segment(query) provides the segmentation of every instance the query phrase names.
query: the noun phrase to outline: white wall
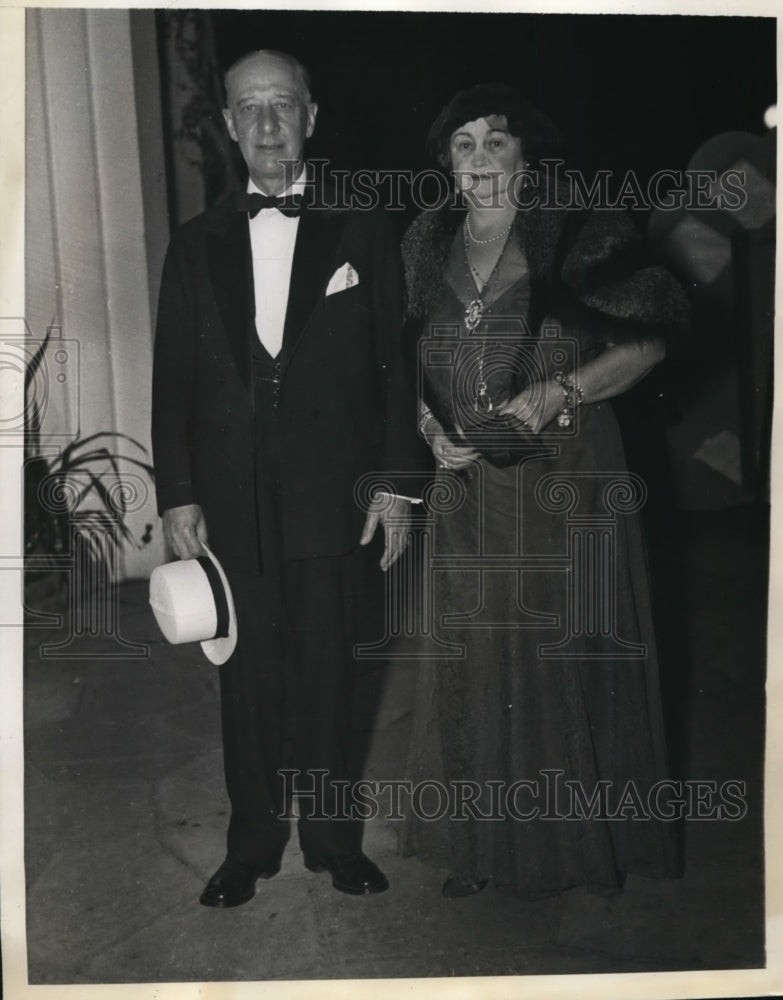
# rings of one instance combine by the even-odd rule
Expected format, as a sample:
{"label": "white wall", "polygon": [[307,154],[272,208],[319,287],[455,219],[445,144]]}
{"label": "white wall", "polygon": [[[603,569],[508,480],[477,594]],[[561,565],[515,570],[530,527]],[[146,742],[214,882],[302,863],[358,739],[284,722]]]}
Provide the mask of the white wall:
{"label": "white wall", "polygon": [[[77,425],[83,438],[103,430],[127,434],[148,449],[152,340],[148,237],[158,267],[165,220],[162,168],[152,174],[159,181],[143,189],[132,51],[131,13],[127,10],[27,9],[26,204],[26,319],[35,336],[42,336],[49,324],[61,325],[63,338],[77,343],[80,366],[77,378],[73,368],[75,353],[67,344],[69,360],[58,366],[52,344],[50,348],[49,399],[44,421],[45,440],[55,448],[62,445]],[[164,558],[151,481],[131,478],[138,472],[125,464],[122,477],[132,492],[141,491],[128,522],[139,540],[148,522],[154,525],[153,542],[139,551],[126,547],[120,569],[121,578],[145,577]],[[161,145],[154,114],[142,139],[146,155]],[[106,443],[125,454],[144,458],[132,445],[117,438]],[[134,45],[155,45],[154,29],[140,32],[136,25]],[[156,68],[155,51],[151,51],[147,66]],[[66,380],[58,383],[55,375],[65,369]],[[145,195],[149,226],[145,226]]]}

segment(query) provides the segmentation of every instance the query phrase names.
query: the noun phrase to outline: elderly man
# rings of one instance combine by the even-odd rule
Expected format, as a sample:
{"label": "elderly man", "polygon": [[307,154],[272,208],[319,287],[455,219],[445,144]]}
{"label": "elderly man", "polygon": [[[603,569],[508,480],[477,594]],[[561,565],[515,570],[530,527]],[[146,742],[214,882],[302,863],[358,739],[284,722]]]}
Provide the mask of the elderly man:
{"label": "elderly man", "polygon": [[197,557],[206,539],[229,577],[237,613],[239,644],[220,674],[224,764],[231,809],[226,858],[201,895],[203,905],[229,908],[252,898],[257,880],[278,873],[287,832],[285,790],[281,767],[299,771],[299,837],[307,869],[330,872],[335,889],[354,894],[381,892],[389,886],[383,872],[359,850],[355,827],[339,815],[336,788],[349,779],[351,670],[359,610],[380,555],[370,543],[380,520],[387,540],[379,563],[385,571],[400,555],[408,501],[388,494],[365,513],[353,497],[358,480],[374,470],[406,470],[416,447],[414,381],[405,375],[400,342],[404,300],[397,247],[385,214],[326,207],[335,203],[309,176],[302,150],[317,121],[307,72],[295,58],[275,51],[258,51],[242,57],[227,72],[225,122],[249,169],[248,190],[191,220],[175,233],[166,259],[160,296],[153,383],[153,442],[158,498],[166,540],[179,558]]}

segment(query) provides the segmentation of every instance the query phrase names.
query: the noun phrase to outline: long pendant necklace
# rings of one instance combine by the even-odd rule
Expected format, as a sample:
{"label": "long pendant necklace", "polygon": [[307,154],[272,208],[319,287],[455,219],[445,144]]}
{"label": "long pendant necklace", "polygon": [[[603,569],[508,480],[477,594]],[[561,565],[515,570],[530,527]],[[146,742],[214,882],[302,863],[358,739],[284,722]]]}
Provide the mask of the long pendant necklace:
{"label": "long pendant necklace", "polygon": [[[466,329],[472,337],[482,320],[485,312],[484,296],[489,294],[491,286],[496,279],[499,267],[510,233],[510,225],[505,232],[506,240],[491,272],[483,286],[479,287],[476,279],[481,282],[481,276],[472,265],[470,260],[468,238],[468,223],[467,218],[463,230],[463,243],[469,283],[477,294],[473,297],[465,308],[464,319]],[[479,362],[479,369],[473,406],[475,412],[488,413],[493,411],[493,405],[484,374],[484,361],[486,341],[482,340]]]}

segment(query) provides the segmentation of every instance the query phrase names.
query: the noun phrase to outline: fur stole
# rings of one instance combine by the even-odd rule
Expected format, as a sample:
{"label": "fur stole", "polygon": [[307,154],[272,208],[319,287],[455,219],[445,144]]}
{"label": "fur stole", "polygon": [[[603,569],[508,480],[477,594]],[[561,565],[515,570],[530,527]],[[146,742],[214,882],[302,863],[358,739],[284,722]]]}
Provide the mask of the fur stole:
{"label": "fur stole", "polygon": [[[688,323],[689,305],[682,287],[666,269],[648,260],[638,231],[625,213],[611,210],[575,210],[541,205],[517,212],[512,234],[526,254],[531,273],[531,327],[536,330],[546,315],[581,327],[595,339],[615,341],[657,336],[666,338],[682,334]],[[402,248],[408,298],[408,322],[420,330],[438,297],[453,238],[466,213],[464,209],[448,207],[419,214],[403,237]]]}

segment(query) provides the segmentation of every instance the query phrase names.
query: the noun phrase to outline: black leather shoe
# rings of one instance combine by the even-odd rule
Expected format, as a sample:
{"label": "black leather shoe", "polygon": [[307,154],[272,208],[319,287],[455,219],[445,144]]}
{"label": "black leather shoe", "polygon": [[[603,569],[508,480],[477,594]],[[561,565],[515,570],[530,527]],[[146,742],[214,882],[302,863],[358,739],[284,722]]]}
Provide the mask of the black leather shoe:
{"label": "black leather shoe", "polygon": [[484,890],[488,883],[487,879],[473,882],[458,875],[452,874],[447,879],[442,888],[442,897],[449,899],[453,899],[465,897],[477,894]]}
{"label": "black leather shoe", "polygon": [[258,878],[271,878],[280,871],[280,859],[276,858],[261,870],[256,867],[243,862],[227,858],[209,881],[200,897],[200,903],[205,906],[225,908],[236,907],[250,900],[255,894],[256,882]]}
{"label": "black leather shoe", "polygon": [[305,867],[316,873],[327,871],[331,874],[333,887],[342,892],[354,895],[380,893],[389,888],[388,880],[376,865],[361,852],[337,854],[317,862],[305,858]]}

